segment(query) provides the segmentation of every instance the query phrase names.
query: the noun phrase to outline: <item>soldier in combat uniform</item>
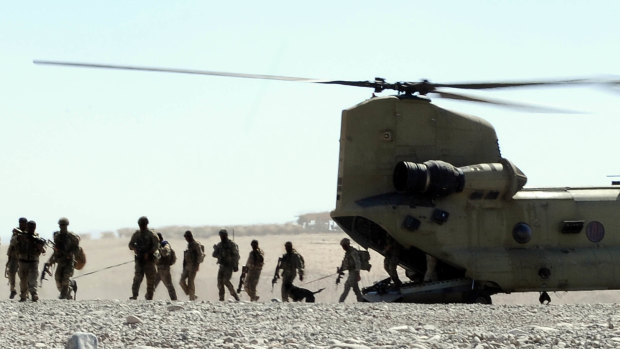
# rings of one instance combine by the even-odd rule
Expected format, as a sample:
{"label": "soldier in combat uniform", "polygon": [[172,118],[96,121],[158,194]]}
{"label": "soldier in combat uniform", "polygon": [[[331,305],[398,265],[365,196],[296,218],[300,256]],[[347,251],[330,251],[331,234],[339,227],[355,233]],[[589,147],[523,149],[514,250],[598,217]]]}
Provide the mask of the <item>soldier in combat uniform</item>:
{"label": "soldier in combat uniform", "polygon": [[237,245],[232,241],[228,239],[228,234],[227,230],[223,229],[218,232],[221,240],[218,244],[213,246],[214,250],[212,256],[218,260],[219,268],[217,278],[217,283],[219,294],[219,300],[222,301],[224,300],[225,291],[224,287],[228,288],[231,295],[237,300],[240,300],[231,282],[232,273],[238,271],[238,262],[240,258]]}
{"label": "soldier in combat uniform", "polygon": [[281,262],[282,275],[281,276],[282,280],[281,293],[283,302],[288,302],[288,292],[287,288],[289,284],[291,285],[299,272],[300,281],[303,281],[305,264],[304,259],[293,247],[292,242],[289,241],[284,244],[286,252],[282,257]]}
{"label": "soldier in combat uniform", "polygon": [[16,288],[16,276],[18,271],[19,259],[17,248],[18,235],[21,233],[26,233],[27,229],[27,218],[21,217],[18,222],[19,224],[18,228],[13,229],[12,235],[9,246],[7,252],[8,259],[6,265],[6,275],[9,281],[10,290],[10,294],[9,298],[13,299],[17,293]]}
{"label": "soldier in combat uniform", "polygon": [[350,240],[347,238],[343,238],[340,243],[345,252],[339,272],[343,272],[348,269],[348,276],[344,286],[344,290],[339,299],[339,302],[344,302],[351,288],[352,288],[356,296],[358,302],[364,301],[358,283],[361,279],[360,274],[361,263],[358,251],[350,245]]}
{"label": "soldier in combat uniform", "polygon": [[245,290],[249,296],[251,301],[258,301],[259,297],[256,294],[256,289],[264,263],[264,253],[259,247],[258,240],[252,240],[251,244],[252,250],[249,254],[248,258],[246,262],[247,273],[244,285]]}
{"label": "soldier in combat uniform", "polygon": [[27,221],[27,234],[18,234],[18,240],[16,245],[18,253],[19,264],[18,273],[20,280],[20,302],[26,301],[28,291],[29,291],[33,302],[38,301],[37,284],[39,256],[45,252],[45,240],[41,239],[36,232],[36,222],[32,221]]}
{"label": "soldier in combat uniform", "polygon": [[157,266],[157,271],[154,288],[158,288],[157,287],[161,280],[164,284],[168,291],[171,300],[177,300],[176,291],[172,282],[172,278],[171,276],[170,269],[172,261],[172,249],[170,244],[168,241],[164,240],[162,234],[158,232],[157,234],[160,243],[159,250],[160,257],[156,264]]}
{"label": "soldier in combat uniform", "polygon": [[157,275],[155,275],[155,289],[161,280],[168,290],[168,295],[170,296],[170,300],[177,301],[177,292],[174,288],[174,286],[172,283],[172,275],[170,275],[170,267],[172,264],[172,247],[169,242],[165,240],[161,233],[157,233],[157,237],[159,238],[159,258],[157,261]]}
{"label": "soldier in combat uniform", "polygon": [[395,286],[400,287],[402,284],[397,272],[397,267],[399,263],[400,252],[400,248],[397,242],[390,237],[388,237],[386,242],[386,246],[384,250],[384,257],[385,255],[384,264],[384,268],[385,270],[391,278],[395,285]]}
{"label": "soldier in combat uniform", "polygon": [[189,230],[184,233],[184,236],[188,244],[187,250],[184,251],[183,269],[180,281],[180,285],[185,294],[188,295],[190,300],[196,300],[194,280],[199,269],[199,266],[204,256],[200,243],[194,239],[192,234]]}
{"label": "soldier in combat uniform", "polygon": [[59,299],[72,299],[70,279],[74,272],[75,260],[79,252],[79,237],[72,232],[68,231],[69,220],[63,216],[58,222],[60,230],[53,233],[54,247],[54,252],[46,264],[49,265],[57,264],[55,275],[56,286],[60,293]]}
{"label": "soldier in combat uniform", "polygon": [[148,217],[141,216],[138,221],[139,228],[133,235],[129,243],[129,249],[135,252],[135,272],[132,287],[132,295],[130,299],[135,300],[138,296],[140,286],[145,275],[147,286],[145,299],[152,300],[155,286],[156,270],[155,262],[158,255],[159,241],[158,237],[152,231],[148,229]]}

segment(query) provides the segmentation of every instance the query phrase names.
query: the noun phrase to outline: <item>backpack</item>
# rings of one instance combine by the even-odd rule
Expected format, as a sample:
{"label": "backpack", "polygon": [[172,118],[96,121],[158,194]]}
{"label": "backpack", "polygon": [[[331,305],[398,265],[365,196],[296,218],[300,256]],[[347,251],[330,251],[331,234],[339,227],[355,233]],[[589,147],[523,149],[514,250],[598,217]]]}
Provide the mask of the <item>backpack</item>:
{"label": "backpack", "polygon": [[198,257],[198,263],[202,263],[204,261],[205,255],[205,251],[204,247],[200,242],[196,241],[200,247],[201,253]]}
{"label": "backpack", "polygon": [[171,247],[171,252],[169,257],[169,261],[168,265],[174,265],[177,259],[175,251]]}
{"label": "backpack", "polygon": [[80,270],[83,268],[86,263],[86,256],[82,247],[79,247],[79,250],[76,256],[75,257],[75,269]]}
{"label": "backpack", "polygon": [[361,267],[359,268],[362,270],[370,271],[370,270],[372,266],[369,262],[370,258],[370,253],[366,250],[358,250],[358,253],[360,260]]}

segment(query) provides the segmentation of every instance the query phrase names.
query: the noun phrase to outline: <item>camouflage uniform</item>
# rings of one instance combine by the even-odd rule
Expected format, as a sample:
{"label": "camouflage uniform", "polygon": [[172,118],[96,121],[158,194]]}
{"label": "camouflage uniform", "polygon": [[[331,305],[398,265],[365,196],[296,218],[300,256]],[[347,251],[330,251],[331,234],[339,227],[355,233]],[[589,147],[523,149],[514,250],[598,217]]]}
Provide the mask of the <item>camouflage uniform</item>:
{"label": "camouflage uniform", "polygon": [[426,264],[427,266],[424,277],[424,282],[438,281],[437,280],[437,275],[436,268],[437,260],[436,258],[432,256],[427,254],[426,257]]}
{"label": "camouflage uniform", "polygon": [[10,298],[14,297],[16,293],[16,276],[18,271],[19,259],[19,254],[17,248],[18,236],[17,227],[13,232],[7,252],[8,259],[6,266],[7,275],[9,282],[11,295]]}
{"label": "camouflage uniform", "polygon": [[203,253],[199,243],[192,238],[188,243],[188,248],[184,252],[183,269],[180,281],[180,285],[185,294],[189,295],[190,300],[194,300],[197,298],[195,294],[195,286],[194,281],[199,268],[201,255]]}
{"label": "camouflage uniform", "polygon": [[281,293],[283,302],[288,302],[288,293],[286,289],[287,284],[292,284],[296,277],[299,271],[300,279],[303,281],[304,270],[305,266],[304,258],[294,249],[291,249],[291,251],[286,253],[282,256],[281,265],[282,272],[281,279],[282,277]]}
{"label": "camouflage uniform", "polygon": [[55,263],[57,264],[55,275],[56,286],[60,293],[59,299],[72,299],[71,293],[70,278],[73,276],[75,264],[75,259],[79,251],[79,237],[73,233],[68,231],[58,231],[53,234],[54,246],[54,252],[48,262],[49,266]]}
{"label": "camouflage uniform", "polygon": [[346,249],[345,255],[342,261],[340,269],[343,272],[348,269],[348,275],[347,279],[344,284],[344,290],[340,297],[339,302],[344,302],[351,288],[352,288],[356,296],[358,302],[364,301],[358,284],[360,276],[360,270],[361,264],[359,255],[358,250],[351,246],[349,244]]}
{"label": "camouflage uniform", "polygon": [[400,249],[399,246],[396,242],[389,238],[384,251],[385,260],[384,258],[384,268],[396,286],[403,285],[398,276],[397,269],[399,262]]}
{"label": "camouflage uniform", "polygon": [[219,300],[222,301],[224,300],[225,291],[224,287],[228,288],[231,295],[237,300],[240,300],[230,280],[233,272],[238,270],[238,263],[240,256],[239,257],[238,247],[234,242],[226,238],[226,239],[214,246],[214,251],[212,256],[218,260],[219,268],[217,278],[217,283],[219,294]]}
{"label": "camouflage uniform", "polygon": [[32,232],[18,235],[16,247],[17,247],[19,264],[18,273],[20,280],[20,301],[26,301],[28,290],[30,293],[32,301],[38,301],[37,284],[39,257],[42,253],[45,253],[45,242],[41,240],[33,229]]}
{"label": "camouflage uniform", "polygon": [[168,291],[171,300],[177,300],[176,291],[172,282],[172,276],[171,278],[170,268],[172,249],[170,244],[166,241],[161,241],[159,250],[160,258],[157,262],[157,273],[155,277],[154,287],[155,289],[159,285],[160,281],[164,284]]}
{"label": "camouflage uniform", "polygon": [[147,286],[145,299],[152,300],[155,286],[155,280],[157,273],[155,264],[156,256],[159,246],[159,239],[151,230],[147,229],[138,230],[133,234],[128,247],[135,251],[135,270],[132,288],[132,295],[131,299],[137,299],[139,292],[139,288],[145,275]]}
{"label": "camouflage uniform", "polygon": [[264,263],[264,255],[263,251],[259,248],[250,252],[246,263],[247,271],[244,287],[245,290],[250,297],[250,301],[256,301],[260,298],[256,294],[256,289],[260,276]]}

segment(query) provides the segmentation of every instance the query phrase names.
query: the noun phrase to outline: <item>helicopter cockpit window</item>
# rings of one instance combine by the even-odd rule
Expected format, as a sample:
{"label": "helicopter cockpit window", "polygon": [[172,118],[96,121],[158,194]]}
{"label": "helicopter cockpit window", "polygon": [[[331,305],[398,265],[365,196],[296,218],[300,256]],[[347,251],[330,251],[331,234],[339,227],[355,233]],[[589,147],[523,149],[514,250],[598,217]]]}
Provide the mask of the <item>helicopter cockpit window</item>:
{"label": "helicopter cockpit window", "polygon": [[522,223],[517,223],[513,229],[513,238],[519,243],[524,244],[530,241],[532,236],[532,230],[531,228],[528,224],[520,222]]}

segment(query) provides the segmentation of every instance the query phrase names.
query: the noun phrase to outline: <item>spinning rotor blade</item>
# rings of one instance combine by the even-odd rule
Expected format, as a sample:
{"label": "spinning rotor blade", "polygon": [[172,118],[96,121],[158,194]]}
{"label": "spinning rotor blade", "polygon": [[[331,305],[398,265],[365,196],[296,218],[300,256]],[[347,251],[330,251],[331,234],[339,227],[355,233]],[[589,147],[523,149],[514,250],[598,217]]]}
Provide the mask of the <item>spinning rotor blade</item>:
{"label": "spinning rotor blade", "polygon": [[594,83],[593,81],[584,79],[573,79],[569,80],[560,80],[538,81],[511,82],[473,83],[464,83],[442,84],[432,84],[435,88],[445,87],[463,89],[486,89],[507,88],[520,87],[543,86],[571,85],[588,84]]}
{"label": "spinning rotor blade", "polygon": [[321,83],[325,80],[321,80],[306,78],[268,75],[224,72],[182,69],[153,67],[126,66],[122,65],[101,64],[95,63],[63,62],[59,61],[34,60],[33,63],[38,64],[52,65],[67,66],[87,68],[98,68],[123,70],[146,71],[187,74],[232,77],[243,78],[260,79],[289,81],[312,82]]}
{"label": "spinning rotor blade", "polygon": [[581,112],[553,108],[542,106],[538,106],[493,99],[482,98],[440,91],[434,91],[431,93],[436,94],[440,97],[448,99],[483,103],[516,109],[524,110],[539,113],[571,113],[573,114]]}
{"label": "spinning rotor blade", "polygon": [[[54,61],[42,60],[34,60],[33,63],[40,64],[77,67],[159,72],[189,74],[243,78],[289,81],[339,85],[373,88],[376,93],[386,90],[394,90],[400,93],[425,95],[429,93],[433,93],[443,98],[483,103],[537,112],[552,113],[574,113],[573,111],[516,103],[512,102],[474,97],[436,90],[443,87],[458,89],[466,89],[475,90],[522,87],[597,84],[602,83],[592,80],[582,79],[512,82],[490,82],[468,83],[437,84],[424,80],[417,82],[403,82],[389,83],[381,78],[377,78],[373,81],[354,81],[338,80],[316,79],[297,77],[257,74],[252,74],[169,68],[131,66],[107,64]],[[614,81],[607,84],[620,84],[620,81]]]}

